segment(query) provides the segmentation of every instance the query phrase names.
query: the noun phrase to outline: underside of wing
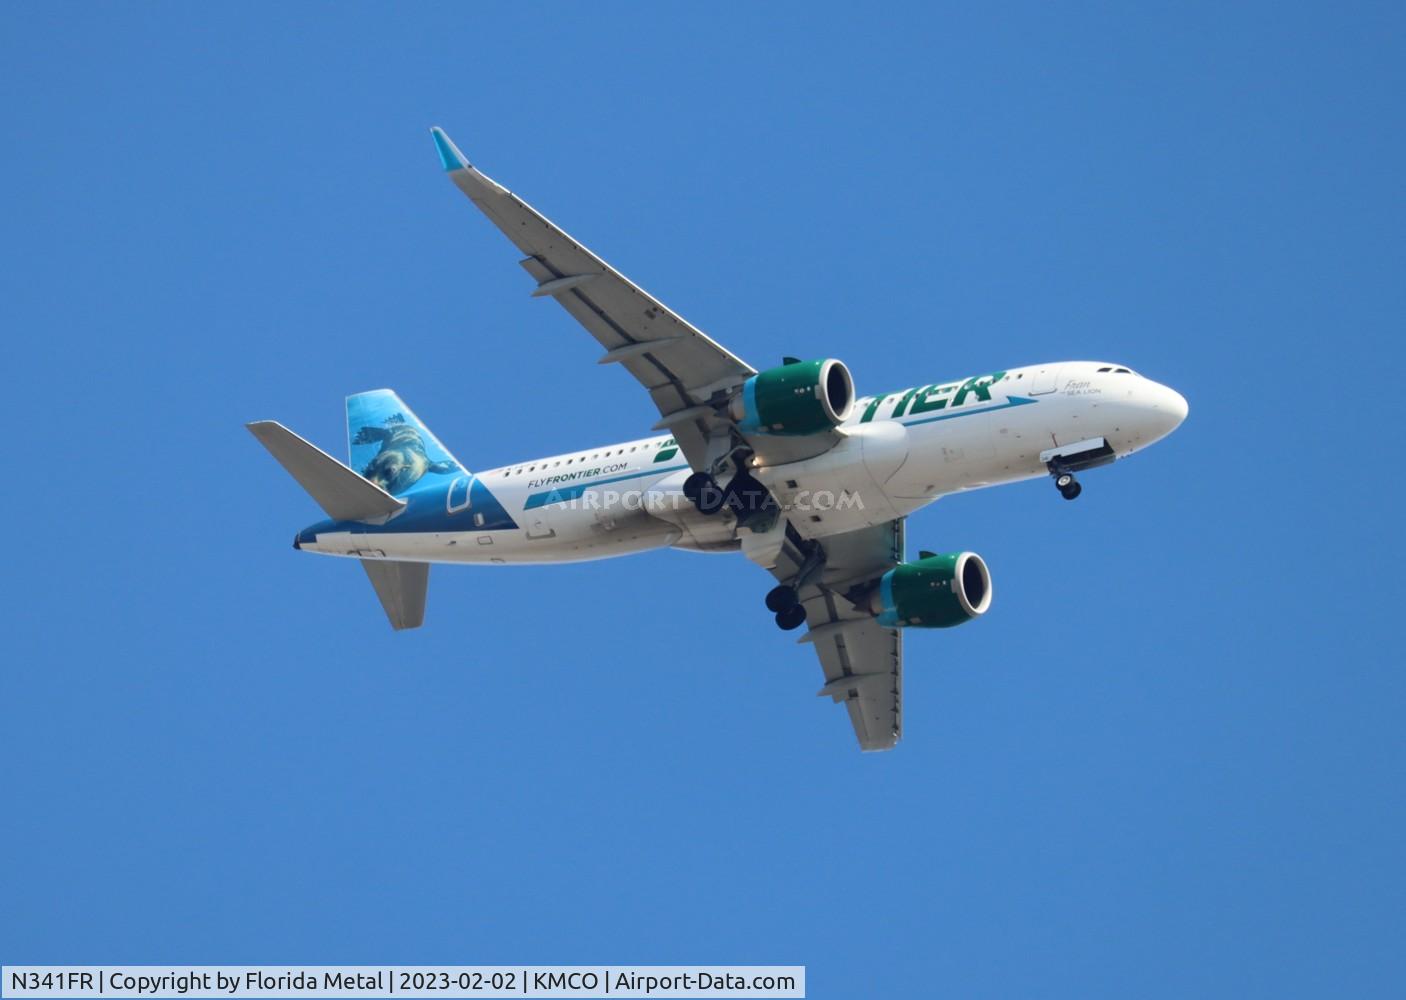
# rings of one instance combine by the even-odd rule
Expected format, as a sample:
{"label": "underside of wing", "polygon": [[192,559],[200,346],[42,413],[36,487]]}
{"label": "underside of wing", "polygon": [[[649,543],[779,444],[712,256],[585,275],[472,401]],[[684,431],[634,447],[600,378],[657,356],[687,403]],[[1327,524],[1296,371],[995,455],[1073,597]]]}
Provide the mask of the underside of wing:
{"label": "underside of wing", "polygon": [[845,705],[861,748],[866,751],[889,750],[899,742],[902,732],[902,632],[897,629],[880,626],[869,609],[855,602],[887,571],[904,559],[904,524],[901,518],[884,524],[810,542],[791,531],[772,573],[784,584],[799,580],[798,595],[805,608],[809,632],[800,640],[813,646],[820,660],[826,682],[818,694]]}
{"label": "underside of wing", "polygon": [[701,468],[707,458],[707,438],[728,423],[716,410],[755,371],[584,247],[518,197],[474,167],[438,127],[432,130],[444,167],[458,188],[527,256],[520,263],[537,282],[533,296],[554,298],[595,337],[604,350],[600,362],[622,364],[649,392],[660,414],[659,429],[672,431],[693,467]]}
{"label": "underside of wing", "polygon": [[902,637],[900,631],[881,627],[872,618],[864,621],[838,620],[811,630],[807,637],[815,646],[827,681],[817,693],[845,705],[862,750],[871,751],[892,749],[902,737]]}

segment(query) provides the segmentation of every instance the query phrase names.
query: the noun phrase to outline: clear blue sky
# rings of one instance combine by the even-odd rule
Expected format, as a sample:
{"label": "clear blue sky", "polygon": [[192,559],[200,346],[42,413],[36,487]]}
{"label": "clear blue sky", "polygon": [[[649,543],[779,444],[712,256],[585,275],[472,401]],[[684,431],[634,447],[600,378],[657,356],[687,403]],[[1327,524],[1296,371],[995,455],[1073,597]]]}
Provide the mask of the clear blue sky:
{"label": "clear blue sky", "polygon": [[[39,963],[805,963],[812,996],[1400,996],[1406,826],[1400,500],[1403,279],[1403,15],[1399,4],[884,6],[880,11],[619,6],[6,5],[0,13],[4,331],[10,434],[0,750],[0,961]],[[670,552],[559,569],[436,569],[423,631],[392,635],[357,567],[292,551],[292,533],[321,515],[241,426],[274,417],[340,454],[345,393],[392,385],[471,468],[640,435],[654,418],[647,398],[560,309],[533,299],[512,247],[443,178],[427,128],[441,123],[472,158],[685,316],[759,367],[791,354],[845,358],[865,392],[1059,358],[1113,358],[1183,391],[1192,415],[1174,438],[1116,468],[1089,473],[1077,504],[1040,482],[945,500],[912,518],[909,546],[981,551],[997,579],[993,613],[959,630],[907,637],[906,740],[894,754],[860,756],[842,710],[815,696],[820,669],[760,608],[769,579],[741,559]]]}

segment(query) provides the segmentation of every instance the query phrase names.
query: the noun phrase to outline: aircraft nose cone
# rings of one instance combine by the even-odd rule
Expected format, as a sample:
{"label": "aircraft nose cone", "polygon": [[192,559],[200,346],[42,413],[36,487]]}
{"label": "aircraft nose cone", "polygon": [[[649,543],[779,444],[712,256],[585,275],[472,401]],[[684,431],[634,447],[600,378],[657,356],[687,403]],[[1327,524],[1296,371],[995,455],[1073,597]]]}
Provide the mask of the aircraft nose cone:
{"label": "aircraft nose cone", "polygon": [[1167,400],[1165,405],[1169,413],[1175,421],[1174,428],[1182,423],[1186,418],[1189,412],[1189,405],[1186,399],[1176,390],[1164,387]]}
{"label": "aircraft nose cone", "polygon": [[1187,416],[1189,411],[1187,400],[1177,391],[1167,386],[1154,383],[1150,403],[1158,418],[1158,422],[1162,424],[1161,435],[1169,434],[1180,426]]}

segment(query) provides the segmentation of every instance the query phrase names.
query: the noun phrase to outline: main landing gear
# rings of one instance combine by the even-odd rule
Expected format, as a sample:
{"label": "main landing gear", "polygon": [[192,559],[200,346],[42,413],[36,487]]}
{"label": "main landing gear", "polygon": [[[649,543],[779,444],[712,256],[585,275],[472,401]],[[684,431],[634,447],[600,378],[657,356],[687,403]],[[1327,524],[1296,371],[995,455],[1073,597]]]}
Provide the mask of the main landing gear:
{"label": "main landing gear", "polygon": [[779,628],[789,631],[799,627],[806,622],[806,613],[795,588],[781,583],[766,594],[765,603],[768,609],[774,612],[776,622]]}
{"label": "main landing gear", "polygon": [[778,508],[766,487],[744,470],[734,475],[726,487],[721,486],[709,472],[694,472],[683,482],[682,491],[700,513],[710,516],[720,513],[724,508],[730,508],[736,516],[740,526],[756,522],[763,515]]}
{"label": "main landing gear", "polygon": [[695,472],[684,481],[682,488],[685,497],[693,503],[701,514],[710,515],[718,513],[726,505],[727,495],[711,474],[704,472]]}
{"label": "main landing gear", "polygon": [[[687,477],[682,486],[683,495],[704,515],[716,515],[728,507],[736,515],[739,527],[753,522],[768,526],[766,517],[777,513],[776,504],[765,486],[745,471],[739,471],[724,488],[709,472],[696,472]],[[773,613],[778,627],[787,631],[796,629],[806,623],[806,611],[800,600],[797,588],[789,584],[780,584],[767,593],[765,600],[766,606]]]}

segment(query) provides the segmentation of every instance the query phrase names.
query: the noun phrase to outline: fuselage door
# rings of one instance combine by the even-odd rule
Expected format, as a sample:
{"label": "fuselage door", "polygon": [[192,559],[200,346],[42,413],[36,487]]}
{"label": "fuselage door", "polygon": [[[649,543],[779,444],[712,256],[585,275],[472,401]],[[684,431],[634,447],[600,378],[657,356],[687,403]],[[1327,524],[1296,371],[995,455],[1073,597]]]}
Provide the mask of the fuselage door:
{"label": "fuselage door", "polygon": [[1058,377],[1061,369],[1060,365],[1048,365],[1034,369],[1026,391],[1030,395],[1048,394],[1056,390],[1059,385]]}

